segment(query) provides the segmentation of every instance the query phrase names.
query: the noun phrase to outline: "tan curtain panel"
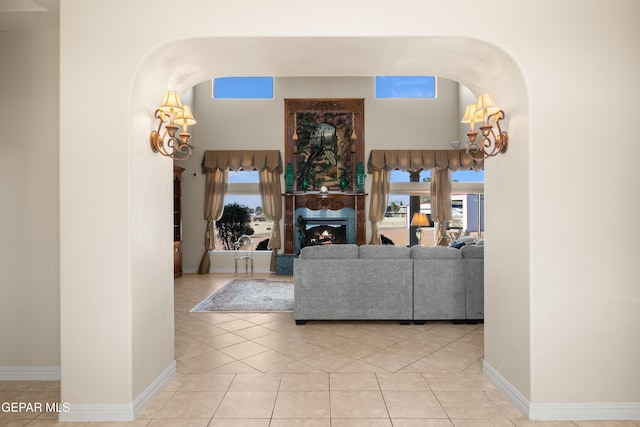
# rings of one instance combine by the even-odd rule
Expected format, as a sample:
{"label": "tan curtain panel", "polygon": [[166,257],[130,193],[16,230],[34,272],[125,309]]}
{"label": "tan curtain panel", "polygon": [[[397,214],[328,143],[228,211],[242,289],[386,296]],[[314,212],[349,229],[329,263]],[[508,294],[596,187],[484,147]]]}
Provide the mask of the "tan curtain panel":
{"label": "tan curtain panel", "polygon": [[274,221],[269,247],[273,249],[271,263],[272,271],[275,271],[275,258],[278,250],[281,246],[279,223],[282,216],[282,207],[280,177],[283,170],[280,150],[207,150],[204,155],[202,163],[202,170],[206,175],[204,216],[207,221],[207,226],[205,234],[205,250],[198,270],[199,274],[209,273],[210,267],[210,259],[209,252],[215,249],[215,223],[222,215],[224,208],[224,200],[227,192],[228,172],[242,170],[247,171],[258,170],[260,179],[260,190],[265,218]]}
{"label": "tan curtain panel", "polygon": [[269,221],[273,221],[273,225],[269,242],[268,248],[272,250],[270,270],[275,272],[276,268],[276,258],[278,250],[281,248],[280,222],[282,215],[282,204],[280,172],[277,170],[270,170],[265,168],[259,171],[259,185],[264,215]]}
{"label": "tan curtain panel", "polygon": [[370,244],[379,245],[381,244],[381,240],[379,230],[379,224],[384,218],[386,212],[388,199],[390,188],[390,169],[378,169],[373,171],[372,176],[371,196],[370,200],[369,219],[371,223],[372,234]]}
{"label": "tan curtain panel", "polygon": [[228,170],[218,169],[215,169],[206,171],[204,218],[207,222],[205,237],[205,251],[202,257],[198,270],[199,275],[209,273],[210,267],[210,251],[215,250],[215,222],[222,216],[224,207],[224,201],[227,190],[228,174]]}
{"label": "tan curtain panel", "polygon": [[451,181],[451,171],[447,168],[442,169],[436,168],[432,168],[431,190],[431,220],[437,223],[436,244],[439,246],[447,246],[448,242],[446,232],[446,223],[452,219],[451,212],[451,192],[452,188]]}

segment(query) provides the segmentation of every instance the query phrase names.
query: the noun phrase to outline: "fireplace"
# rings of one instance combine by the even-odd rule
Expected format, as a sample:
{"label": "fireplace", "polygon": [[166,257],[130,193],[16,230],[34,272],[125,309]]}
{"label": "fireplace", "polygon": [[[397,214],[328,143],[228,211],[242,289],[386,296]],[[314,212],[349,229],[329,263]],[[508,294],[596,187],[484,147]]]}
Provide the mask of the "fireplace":
{"label": "fireplace", "polygon": [[324,219],[318,218],[300,218],[301,230],[301,236],[304,236],[301,242],[301,247],[317,245],[334,244],[344,244],[348,242],[347,233],[348,222],[347,218]]}
{"label": "fireplace", "polygon": [[320,195],[316,193],[286,193],[285,198],[285,223],[284,238],[285,254],[299,254],[301,248],[308,245],[325,244],[365,244],[365,224],[364,201],[366,194],[362,193],[331,193],[327,195]]}

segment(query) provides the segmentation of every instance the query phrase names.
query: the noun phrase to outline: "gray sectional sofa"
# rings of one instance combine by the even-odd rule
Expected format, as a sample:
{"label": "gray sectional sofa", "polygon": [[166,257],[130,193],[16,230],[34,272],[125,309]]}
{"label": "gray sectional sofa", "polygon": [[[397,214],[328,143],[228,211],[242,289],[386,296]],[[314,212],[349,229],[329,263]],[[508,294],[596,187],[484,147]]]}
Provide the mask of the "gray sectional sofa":
{"label": "gray sectional sofa", "polygon": [[404,324],[412,321],[419,323],[429,320],[475,321],[483,319],[483,246],[467,245],[460,249],[441,247],[405,247],[386,245],[345,245],[308,246],[302,249],[299,258],[294,260],[294,318],[299,325],[311,320],[397,320]]}

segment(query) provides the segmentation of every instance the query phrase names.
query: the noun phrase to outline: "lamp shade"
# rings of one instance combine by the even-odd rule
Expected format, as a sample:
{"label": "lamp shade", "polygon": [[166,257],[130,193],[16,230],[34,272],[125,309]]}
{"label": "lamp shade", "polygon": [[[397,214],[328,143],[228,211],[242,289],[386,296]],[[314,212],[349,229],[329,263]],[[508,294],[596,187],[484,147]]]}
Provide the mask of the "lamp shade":
{"label": "lamp shade", "polygon": [[463,118],[461,119],[461,123],[473,123],[477,120],[476,115],[476,104],[470,104],[466,106],[466,109]]}
{"label": "lamp shade", "polygon": [[183,104],[183,109],[179,111],[176,115],[175,120],[176,125],[190,126],[195,125],[196,121],[192,114],[190,106],[186,104]]}
{"label": "lamp shade", "polygon": [[423,227],[430,226],[430,223],[428,218],[426,214],[424,213],[414,213],[414,214],[411,221],[411,226],[419,227]]}
{"label": "lamp shade", "polygon": [[466,108],[465,113],[462,119],[461,118],[461,123],[469,123],[471,132],[475,131],[474,130],[474,126],[475,122],[483,119],[480,119],[476,118],[476,104],[469,104]]}
{"label": "lamp shade", "polygon": [[485,93],[478,97],[478,101],[476,107],[476,118],[484,120],[486,116],[487,117],[496,113],[501,110],[496,104],[493,98],[489,93]]}
{"label": "lamp shade", "polygon": [[179,94],[175,91],[167,91],[165,93],[159,109],[168,114],[174,113],[183,109],[183,105],[180,100]]}

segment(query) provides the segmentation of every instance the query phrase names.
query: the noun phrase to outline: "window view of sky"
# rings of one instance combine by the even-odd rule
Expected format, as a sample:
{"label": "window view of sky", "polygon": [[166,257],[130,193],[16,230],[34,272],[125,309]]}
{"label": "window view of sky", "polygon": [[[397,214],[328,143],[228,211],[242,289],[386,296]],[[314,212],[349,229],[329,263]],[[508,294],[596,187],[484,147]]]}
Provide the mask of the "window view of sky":
{"label": "window view of sky", "polygon": [[222,77],[213,79],[213,97],[219,99],[272,99],[274,95],[274,81],[273,77]]}
{"label": "window view of sky", "polygon": [[[471,170],[469,171],[462,171],[452,172],[452,181],[465,182],[484,182],[484,169],[477,172]],[[410,173],[398,170],[392,170],[390,178],[391,182],[410,182],[409,174]],[[420,176],[421,181],[431,176],[431,171],[430,170],[426,171],[421,171]]]}
{"label": "window view of sky", "polygon": [[256,169],[251,171],[230,171],[228,177],[228,183],[258,183],[259,181],[258,171]]}
{"label": "window view of sky", "polygon": [[375,83],[375,88],[376,98],[436,98],[436,78],[433,76],[376,76]]}

